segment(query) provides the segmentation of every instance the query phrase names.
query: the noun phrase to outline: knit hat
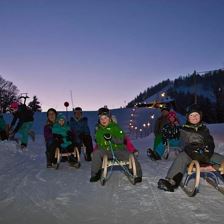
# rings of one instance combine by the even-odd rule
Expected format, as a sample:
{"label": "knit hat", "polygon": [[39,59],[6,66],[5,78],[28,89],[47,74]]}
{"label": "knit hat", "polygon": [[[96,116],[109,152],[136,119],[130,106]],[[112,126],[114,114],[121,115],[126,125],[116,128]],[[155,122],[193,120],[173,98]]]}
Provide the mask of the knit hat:
{"label": "knit hat", "polygon": [[168,120],[169,119],[172,117],[176,119],[176,115],[175,111],[170,111],[167,116]]}
{"label": "knit hat", "polygon": [[77,107],[73,109],[73,112],[79,111],[82,112],[82,108],[81,107]]}
{"label": "knit hat", "polygon": [[186,116],[188,117],[191,113],[196,112],[200,114],[201,116],[202,114],[202,112],[199,105],[197,104],[193,104],[189,106],[186,108]]}
{"label": "knit hat", "polygon": [[57,120],[64,120],[65,122],[66,118],[65,115],[61,113],[59,113],[57,117]]}
{"label": "knit hat", "polygon": [[111,117],[110,110],[108,108],[104,107],[103,107],[99,109],[98,112],[98,116],[103,116],[104,115],[108,117]]}

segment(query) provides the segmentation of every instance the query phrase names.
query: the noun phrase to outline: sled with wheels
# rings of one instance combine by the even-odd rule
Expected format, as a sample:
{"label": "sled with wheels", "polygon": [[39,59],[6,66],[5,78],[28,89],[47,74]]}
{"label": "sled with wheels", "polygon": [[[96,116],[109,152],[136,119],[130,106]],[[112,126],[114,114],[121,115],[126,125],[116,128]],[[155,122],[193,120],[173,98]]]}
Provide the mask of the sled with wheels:
{"label": "sled with wheels", "polygon": [[119,166],[124,172],[124,173],[128,178],[130,182],[131,182],[134,186],[136,182],[137,174],[135,160],[134,155],[132,154],[129,155],[129,160],[127,161],[121,161],[116,158],[114,151],[112,147],[111,140],[111,135],[106,135],[105,134],[104,139],[109,142],[110,150],[112,155],[112,159],[108,159],[108,155],[104,155],[103,159],[101,176],[100,180],[102,185],[105,185],[106,182],[110,177],[112,173],[112,171],[115,166]]}
{"label": "sled with wheels", "polygon": [[181,187],[188,196],[191,197],[195,196],[199,191],[200,181],[201,177],[203,176],[207,183],[214,187],[215,188],[219,191],[224,194],[224,184],[219,181],[223,179],[222,178],[221,174],[224,174],[224,163],[223,161],[217,170],[217,165],[213,164],[199,164],[199,162],[195,160],[193,160],[188,167],[187,174],[184,180],[181,184]]}
{"label": "sled with wheels", "polygon": [[80,156],[79,151],[77,147],[74,147],[74,151],[72,152],[63,152],[63,150],[61,150],[61,149],[57,147],[55,151],[55,159],[57,160],[56,164],[55,169],[58,169],[60,165],[62,157],[67,157],[67,158],[72,155],[74,155],[75,159],[76,159],[76,163],[74,163],[74,167],[77,168],[79,168],[81,165],[80,160]]}

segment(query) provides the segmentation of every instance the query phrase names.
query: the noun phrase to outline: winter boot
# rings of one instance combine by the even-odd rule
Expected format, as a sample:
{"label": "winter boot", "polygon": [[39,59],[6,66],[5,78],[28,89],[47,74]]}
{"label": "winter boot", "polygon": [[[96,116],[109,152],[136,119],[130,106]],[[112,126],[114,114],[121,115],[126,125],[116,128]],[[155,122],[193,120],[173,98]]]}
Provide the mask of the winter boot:
{"label": "winter boot", "polygon": [[100,180],[101,175],[101,171],[97,171],[99,172],[95,175],[91,176],[90,181],[91,182],[98,182],[96,181]]}
{"label": "winter boot", "polygon": [[183,174],[181,173],[177,173],[172,179],[175,183],[174,187],[177,188],[178,188],[182,180],[183,176]]}
{"label": "winter boot", "polygon": [[158,182],[158,188],[165,191],[174,192],[175,187],[168,181],[170,180],[164,179],[160,179]]}
{"label": "winter boot", "polygon": [[73,166],[77,163],[77,159],[78,158],[74,157],[74,155],[70,155],[68,158],[68,160],[71,166]]}
{"label": "winter boot", "polygon": [[142,177],[135,177],[134,180],[135,183],[141,183],[142,181]]}

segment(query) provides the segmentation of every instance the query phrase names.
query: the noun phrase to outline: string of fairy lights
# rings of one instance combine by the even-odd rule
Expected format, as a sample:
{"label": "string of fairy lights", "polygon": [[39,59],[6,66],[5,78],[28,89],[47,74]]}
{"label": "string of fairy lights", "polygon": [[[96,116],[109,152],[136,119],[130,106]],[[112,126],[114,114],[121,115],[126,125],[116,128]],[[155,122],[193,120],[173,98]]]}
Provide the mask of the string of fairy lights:
{"label": "string of fairy lights", "polygon": [[[148,136],[152,131],[152,129],[153,123],[155,119],[155,114],[150,112],[148,117],[146,121],[142,122],[137,122],[137,114],[138,108],[137,104],[135,104],[131,111],[129,122],[129,132],[131,137],[140,138]],[[152,106],[147,108],[159,108],[163,105],[159,103],[158,103],[156,99],[152,104]],[[165,92],[163,92],[159,94],[163,98],[167,97]]]}
{"label": "string of fairy lights", "polygon": [[140,137],[140,138],[148,136],[151,132],[151,129],[152,121],[155,117],[155,115],[154,114],[150,114],[149,118],[148,116],[148,121],[141,123],[137,122],[137,106],[135,105],[131,112],[130,116],[129,125],[129,132],[131,136],[136,138]]}

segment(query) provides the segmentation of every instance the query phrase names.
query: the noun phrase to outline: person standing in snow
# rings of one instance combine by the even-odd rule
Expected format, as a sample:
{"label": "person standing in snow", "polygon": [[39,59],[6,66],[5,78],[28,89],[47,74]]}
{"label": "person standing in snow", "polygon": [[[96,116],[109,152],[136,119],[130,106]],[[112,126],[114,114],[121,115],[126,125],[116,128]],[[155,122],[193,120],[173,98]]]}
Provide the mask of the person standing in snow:
{"label": "person standing in snow", "polygon": [[186,113],[187,121],[185,125],[181,128],[180,133],[181,146],[183,150],[176,158],[169,169],[165,179],[160,179],[158,182],[158,188],[162,190],[173,192],[180,185],[182,178],[186,171],[188,166],[192,160],[197,160],[203,163],[210,163],[221,164],[222,161],[224,161],[224,156],[214,152],[215,145],[213,138],[210,133],[208,128],[203,124],[202,119],[202,113],[198,105],[194,104],[188,108]]}
{"label": "person standing in snow", "polygon": [[[33,125],[34,117],[33,111],[24,104],[18,104],[17,102],[13,102],[10,106],[13,116],[13,119],[10,126],[10,136],[13,140],[16,134],[18,134],[19,141],[21,142],[21,149],[23,149],[27,147],[28,141],[28,136],[30,135],[33,141],[34,139],[34,132],[31,131],[32,125]],[[18,119],[18,122],[15,128],[14,127],[14,126],[16,123]]]}
{"label": "person standing in snow", "polygon": [[[99,123],[96,129],[95,136],[96,143],[98,147],[93,153],[93,157],[91,167],[91,175],[90,182],[95,182],[99,180],[101,175],[102,160],[105,153],[108,157],[108,159],[112,159],[112,154],[110,150],[110,147],[109,142],[104,139],[105,134],[106,135],[110,135],[112,137],[111,140],[111,144],[114,151],[116,157],[120,160],[128,160],[129,158],[129,153],[125,148],[124,141],[125,135],[121,128],[120,128],[118,124],[112,121],[110,113],[102,110],[99,114]],[[141,182],[142,180],[142,172],[141,167],[139,163],[135,157],[136,171],[137,169],[137,176],[135,182]]]}

